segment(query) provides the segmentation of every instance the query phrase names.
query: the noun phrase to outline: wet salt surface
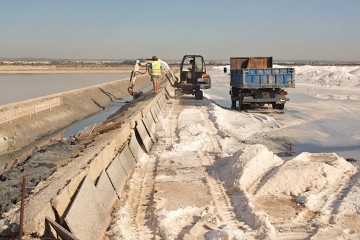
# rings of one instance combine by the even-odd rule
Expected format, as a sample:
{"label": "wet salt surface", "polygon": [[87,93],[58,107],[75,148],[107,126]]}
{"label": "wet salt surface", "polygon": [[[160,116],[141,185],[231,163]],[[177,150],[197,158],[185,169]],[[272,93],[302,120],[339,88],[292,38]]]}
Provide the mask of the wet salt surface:
{"label": "wet salt surface", "polygon": [[[360,141],[358,138],[359,136],[360,122],[350,118],[343,118],[339,119],[324,119],[320,121],[315,121],[304,125],[300,128],[309,133],[308,137],[303,137],[300,139],[295,139],[294,149],[296,156],[302,152],[320,153],[325,152],[335,152],[336,154],[345,158],[352,158],[360,160]],[[355,137],[354,134],[358,134]],[[298,142],[296,141],[301,140]]]}
{"label": "wet salt surface", "polygon": [[121,79],[129,78],[129,74],[108,74],[88,73],[90,74],[82,73],[44,73],[40,74],[0,74],[0,105],[4,105],[7,104],[44,96],[62,92],[95,85],[110,82]]}
{"label": "wet salt surface", "polygon": [[[360,107],[360,101],[347,99],[343,100],[337,100],[333,98],[324,99],[309,95],[310,93],[299,85],[292,89],[287,89],[290,101],[286,104],[284,114],[270,113],[271,116],[287,125],[291,125],[291,121],[296,121],[300,119],[303,123],[294,125],[281,130],[281,134],[292,142],[293,142],[295,155],[305,152],[319,153],[322,152],[334,152],[340,156],[346,158],[352,158],[360,160],[360,123],[359,119]],[[205,95],[215,104],[224,108],[230,108],[231,102],[229,93],[230,85],[230,76],[218,70],[212,70],[208,72],[212,78],[212,89],[204,91]],[[320,94],[323,92],[327,94],[328,89],[325,85],[323,88],[317,87],[314,91]],[[349,93],[338,87],[338,95]],[[313,109],[314,104],[319,104],[323,108]],[[343,113],[341,109],[344,109]]]}
{"label": "wet salt surface", "polygon": [[291,106],[286,109],[285,114],[299,118],[302,117],[309,120],[308,122],[295,127],[298,130],[291,136],[294,142],[294,147],[295,155],[305,152],[318,153],[333,152],[345,158],[352,158],[360,160],[360,122],[356,113],[352,114],[344,110],[344,114],[338,114],[338,109],[345,105],[356,105],[360,106],[360,101],[348,100],[334,100],[330,101],[316,98],[302,93],[291,93],[292,101],[290,102],[295,105],[306,106],[317,102],[327,108],[326,111],[332,108],[334,109],[334,113],[327,115],[320,115],[320,117],[311,109],[310,105],[308,109],[305,108],[292,109]]}

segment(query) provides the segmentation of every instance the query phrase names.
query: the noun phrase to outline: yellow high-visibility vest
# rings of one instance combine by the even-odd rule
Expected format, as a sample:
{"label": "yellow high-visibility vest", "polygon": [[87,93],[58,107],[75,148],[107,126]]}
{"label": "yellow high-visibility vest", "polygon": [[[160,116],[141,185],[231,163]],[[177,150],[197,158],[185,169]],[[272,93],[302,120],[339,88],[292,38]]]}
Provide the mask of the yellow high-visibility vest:
{"label": "yellow high-visibility vest", "polygon": [[161,66],[159,61],[153,61],[151,67],[152,65],[151,71],[151,75],[156,76],[160,76],[161,74]]}

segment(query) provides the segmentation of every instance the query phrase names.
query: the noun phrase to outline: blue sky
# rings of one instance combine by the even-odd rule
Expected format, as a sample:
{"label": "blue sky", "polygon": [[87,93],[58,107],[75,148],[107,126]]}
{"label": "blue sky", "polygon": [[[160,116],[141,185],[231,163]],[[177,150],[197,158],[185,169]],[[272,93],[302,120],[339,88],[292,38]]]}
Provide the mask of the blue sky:
{"label": "blue sky", "polygon": [[42,58],[88,58],[103,59],[146,58],[156,55],[164,59],[179,59],[186,54],[201,54],[207,59],[228,59],[235,56],[272,56],[276,59],[303,60],[331,60],[360,61],[360,0],[245,0],[225,0],[221,1],[203,0],[186,0],[182,1],[162,0],[145,1],[139,0],[70,0],[0,0],[0,57],[9,58],[29,57]]}

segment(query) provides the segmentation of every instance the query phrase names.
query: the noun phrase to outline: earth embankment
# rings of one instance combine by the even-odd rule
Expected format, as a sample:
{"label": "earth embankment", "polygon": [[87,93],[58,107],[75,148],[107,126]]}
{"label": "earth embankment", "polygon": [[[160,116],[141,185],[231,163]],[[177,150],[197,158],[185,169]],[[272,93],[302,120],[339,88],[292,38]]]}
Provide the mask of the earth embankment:
{"label": "earth embankment", "polygon": [[[1,106],[0,111],[11,109],[15,109],[21,106],[25,106],[56,97],[61,97],[62,101],[62,105],[47,111],[40,112],[37,114],[15,120],[11,122],[0,125],[0,173],[21,161],[24,157],[23,150],[30,152],[39,144],[39,141],[51,142],[55,138],[61,138],[61,136],[56,136],[58,132],[76,122],[105,109],[110,102],[130,96],[127,91],[128,83],[127,78],[109,83],[102,84],[90,87],[61,93],[21,102]],[[151,84],[148,77],[144,75],[138,78],[135,92]]]}

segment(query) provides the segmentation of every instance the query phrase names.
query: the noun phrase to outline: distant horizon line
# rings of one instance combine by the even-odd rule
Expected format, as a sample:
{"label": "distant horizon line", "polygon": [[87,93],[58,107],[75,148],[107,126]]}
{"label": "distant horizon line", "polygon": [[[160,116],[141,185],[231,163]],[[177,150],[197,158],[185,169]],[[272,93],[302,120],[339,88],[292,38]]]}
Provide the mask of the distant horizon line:
{"label": "distant horizon line", "polygon": [[[119,59],[111,58],[52,58],[24,57],[16,57],[12,58],[6,57],[0,57],[0,62],[3,61],[132,61],[138,59],[144,59],[142,58],[117,58]],[[274,62],[292,62],[296,63],[303,62],[314,62],[335,63],[360,63],[360,60],[322,60],[316,59],[318,60],[310,59],[273,59]],[[220,61],[224,62],[226,61],[230,62],[230,56],[229,59],[210,59],[206,60],[207,62],[214,61]],[[165,59],[164,57],[164,60],[171,61],[181,61],[181,59]]]}

